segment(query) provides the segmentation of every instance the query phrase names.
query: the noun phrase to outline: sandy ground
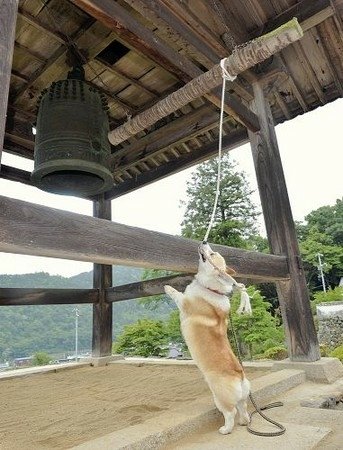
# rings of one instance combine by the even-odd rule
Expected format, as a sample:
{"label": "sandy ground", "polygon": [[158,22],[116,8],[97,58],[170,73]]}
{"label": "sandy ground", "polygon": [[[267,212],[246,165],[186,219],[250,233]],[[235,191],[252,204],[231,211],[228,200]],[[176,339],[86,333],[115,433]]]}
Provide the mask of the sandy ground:
{"label": "sandy ground", "polygon": [[[197,368],[189,366],[149,366],[115,364],[105,367],[96,368],[88,367],[54,373],[34,375],[26,377],[0,381],[0,450],[20,450],[65,449],[88,440],[144,421],[157,415],[162,411],[170,410],[181,405],[209,395],[209,391]],[[264,373],[247,371],[247,375],[251,379]]]}

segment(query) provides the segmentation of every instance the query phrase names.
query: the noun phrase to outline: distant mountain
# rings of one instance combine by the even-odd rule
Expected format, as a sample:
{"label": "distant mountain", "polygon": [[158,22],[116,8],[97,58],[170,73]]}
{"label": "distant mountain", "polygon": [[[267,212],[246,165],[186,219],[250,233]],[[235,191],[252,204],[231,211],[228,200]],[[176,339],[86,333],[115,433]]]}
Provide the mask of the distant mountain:
{"label": "distant mountain", "polygon": [[[51,354],[66,353],[73,353],[75,336],[75,305],[39,305],[35,306],[0,306],[0,361],[9,358],[28,356],[37,351],[45,351]],[[19,275],[0,275],[0,287],[45,288],[92,288],[93,272],[85,272],[69,278],[57,275],[53,275],[43,272]],[[114,338],[120,333],[125,325],[136,321],[140,318],[166,319],[172,309],[165,304],[153,311],[147,309],[136,300],[129,300],[113,304],[113,322]],[[79,348],[90,350],[91,346],[92,320],[92,305],[79,305]],[[115,266],[113,270],[113,285],[120,285],[139,281],[144,270],[138,268]]]}

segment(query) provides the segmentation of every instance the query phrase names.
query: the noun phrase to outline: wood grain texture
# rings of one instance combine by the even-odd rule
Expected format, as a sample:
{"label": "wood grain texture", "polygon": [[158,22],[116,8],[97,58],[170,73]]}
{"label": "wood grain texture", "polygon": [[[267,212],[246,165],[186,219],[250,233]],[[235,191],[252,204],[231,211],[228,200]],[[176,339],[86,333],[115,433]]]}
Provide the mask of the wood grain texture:
{"label": "wood grain texture", "polygon": [[17,0],[0,1],[0,87],[0,165],[1,163],[1,156],[4,138],[4,134],[9,90],[13,53],[18,2]]}
{"label": "wood grain texture", "polygon": [[[198,242],[183,238],[130,226],[59,210],[0,196],[0,251],[12,253],[27,254],[93,262],[104,264],[114,264],[148,268],[158,268],[189,273],[195,273],[198,265]],[[223,246],[214,246],[226,259],[229,265],[234,268],[239,275],[249,278],[254,278],[267,280],[288,279],[288,271],[285,257],[271,255]]]}
{"label": "wood grain texture", "polygon": [[98,291],[95,289],[48,289],[32,288],[28,289],[24,288],[0,288],[0,306],[36,305],[70,304],[74,304],[95,303],[98,298]]}
{"label": "wood grain texture", "polygon": [[[183,156],[165,163],[159,167],[137,175],[132,179],[127,180],[115,186],[105,193],[105,197],[113,199],[138,189],[151,183],[164,178],[206,160],[212,156],[216,155],[218,151],[218,141],[216,140],[197,149],[196,152],[192,152]],[[245,128],[241,128],[230,133],[230,134],[223,137],[223,152],[225,152],[233,149],[248,142],[247,132]]]}
{"label": "wood grain texture", "polygon": [[[129,12],[118,3],[107,0],[72,0],[73,3],[117,33],[137,49],[180,79],[186,83],[204,73],[199,67],[181,53],[168,46],[164,41],[134,18]],[[235,117],[247,127],[255,131],[259,129],[259,124],[255,115],[242,103],[236,99],[231,102],[230,96],[225,103],[225,111]],[[217,106],[220,106],[220,97],[216,94],[211,93],[204,95],[208,100]]]}
{"label": "wood grain texture", "polygon": [[[164,292],[164,286],[167,284],[180,291],[184,291],[185,287],[194,279],[194,274],[178,274],[154,279],[117,286],[106,289],[106,302],[117,302],[131,299],[142,298],[165,293]],[[251,284],[259,284],[263,280],[243,279],[239,276],[235,276],[235,278],[246,285]]]}
{"label": "wood grain texture", "polygon": [[254,107],[260,119],[261,129],[259,133],[249,133],[258,184],[270,248],[273,254],[281,255],[287,255],[290,276],[290,280],[277,283],[277,287],[283,319],[285,326],[288,343],[289,354],[291,359],[297,361],[314,361],[320,358],[318,342],[310,307],[310,301],[303,268],[290,204],[273,122],[269,105],[264,96],[261,84],[255,83],[254,88],[255,99]]}
{"label": "wood grain texture", "polygon": [[[106,295],[105,290],[112,286],[112,265],[94,264],[93,275],[93,287],[98,290],[98,300],[93,306],[93,322],[92,345],[92,356],[97,357],[110,356],[112,352],[112,335],[113,331],[112,318],[112,304],[106,302]],[[105,200],[103,195],[99,195],[97,200],[93,202],[93,216],[100,219],[111,220],[111,200]]]}
{"label": "wood grain texture", "polygon": [[12,167],[5,165],[1,165],[0,170],[0,178],[12,181],[14,181],[29,185],[34,185],[31,181],[31,173],[27,171],[13,167]]}

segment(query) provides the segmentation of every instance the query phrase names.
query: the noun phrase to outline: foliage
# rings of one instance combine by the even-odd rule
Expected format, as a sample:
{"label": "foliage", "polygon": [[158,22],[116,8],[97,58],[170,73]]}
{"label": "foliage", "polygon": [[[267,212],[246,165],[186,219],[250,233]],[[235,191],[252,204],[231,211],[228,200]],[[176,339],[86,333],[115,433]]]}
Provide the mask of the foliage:
{"label": "foliage", "polygon": [[47,353],[43,352],[37,352],[33,355],[32,364],[32,365],[36,366],[40,366],[49,364],[51,362],[52,358]]}
{"label": "foliage", "polygon": [[271,347],[266,350],[265,351],[263,355],[264,358],[269,359],[278,360],[282,360],[288,357],[288,353],[287,349],[283,346],[274,346],[276,347]]}
{"label": "foliage", "polygon": [[314,300],[311,301],[311,309],[313,314],[316,314],[316,306],[321,303],[329,302],[342,301],[343,299],[343,287],[335,287],[337,288],[327,290],[326,292],[322,291],[319,291],[314,294]]}
{"label": "foliage", "polygon": [[[139,299],[139,303],[145,307],[150,310],[156,310],[162,304],[166,305],[170,307],[170,309],[175,309],[175,304],[170,297],[164,294],[158,294],[160,295],[155,295],[144,298]],[[145,269],[142,275],[142,281],[147,280],[164,277],[172,275],[176,275],[176,272],[158,269]]]}
{"label": "foliage", "polygon": [[[74,352],[75,340],[75,314],[73,310],[76,305],[39,305],[35,306],[2,306],[0,310],[0,361],[6,361],[18,357],[29,356],[38,351],[43,351],[53,355],[55,359],[62,357],[67,353]],[[92,272],[87,272],[69,278],[58,276],[54,276],[43,272],[34,274],[14,275],[0,275],[0,287],[55,288],[83,288],[88,289],[92,287]],[[123,301],[113,304],[113,322],[114,338],[121,333],[125,325],[136,322],[139,318],[162,319],[167,319],[171,309],[161,303],[153,310],[148,310],[136,300]],[[79,349],[90,351],[92,339],[92,305],[78,305],[80,314],[79,323]],[[116,266],[113,269],[113,278],[115,286],[137,281],[141,278],[142,269]]]}
{"label": "foliage", "polygon": [[168,343],[168,333],[165,324],[161,321],[157,321],[145,319],[142,319],[131,325],[125,325],[123,332],[117,339],[113,346],[113,351],[116,353],[122,353],[128,355],[137,355],[146,357],[151,356],[160,356],[164,355],[163,347]]}
{"label": "foliage", "polygon": [[332,357],[338,358],[342,363],[343,361],[343,345],[340,345],[330,352],[329,356]]}
{"label": "foliage", "polygon": [[[240,299],[239,293],[234,294],[231,301],[231,314],[233,326],[238,339],[241,352],[244,356],[249,356],[250,358],[254,355],[265,351],[270,347],[281,345],[284,341],[284,332],[282,327],[278,326],[277,319],[272,316],[269,311],[271,306],[258,291],[251,285],[247,290],[251,298],[252,310],[252,315],[239,315],[235,312],[238,307]],[[229,338],[232,333],[229,329]]]}
{"label": "foliage", "polygon": [[319,345],[320,351],[321,358],[322,357],[328,357],[330,352],[330,348],[325,344],[321,344]]}
{"label": "foliage", "polygon": [[171,342],[179,343],[183,343],[185,346],[183,337],[181,333],[180,316],[178,308],[177,310],[175,310],[170,313],[168,321],[166,323],[166,329],[168,337]]}
{"label": "foliage", "polygon": [[338,285],[339,280],[343,275],[343,200],[338,198],[334,206],[323,206],[313,211],[305,217],[306,224],[297,223],[296,225],[300,246],[301,255],[308,264],[309,279],[311,291],[321,288],[321,282],[318,278],[318,253],[322,254],[323,269],[327,283],[333,287]]}
{"label": "foliage", "polygon": [[[250,199],[252,192],[249,188],[244,172],[239,172],[236,168],[236,163],[231,160],[227,153],[222,157],[220,190],[217,209],[215,215],[214,224],[209,237],[210,242],[238,247],[247,247],[246,239],[256,232],[255,228],[257,213],[255,207]],[[192,239],[202,240],[205,234],[212,212],[215,196],[217,180],[218,159],[214,158],[198,166],[191,179],[187,184],[187,196],[186,209],[182,226],[182,235]]]}

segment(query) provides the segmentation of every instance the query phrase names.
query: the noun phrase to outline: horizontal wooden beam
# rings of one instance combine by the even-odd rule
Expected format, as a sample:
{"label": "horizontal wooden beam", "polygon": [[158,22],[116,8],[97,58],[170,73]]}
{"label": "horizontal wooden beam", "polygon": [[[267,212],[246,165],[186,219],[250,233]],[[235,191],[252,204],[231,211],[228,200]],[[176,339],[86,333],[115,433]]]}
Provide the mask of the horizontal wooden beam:
{"label": "horizontal wooden beam", "polygon": [[289,8],[280,14],[268,20],[268,22],[262,27],[250,34],[250,38],[255,38],[271,31],[294,17],[298,19],[300,25],[304,32],[317,25],[330,16],[335,15],[330,0],[302,0]]}
{"label": "horizontal wooden beam", "polygon": [[[216,140],[199,148],[195,151],[165,163],[160,166],[140,174],[135,175],[135,177],[122,182],[112,188],[106,192],[105,197],[108,199],[113,199],[128,193],[156,181],[176,173],[182,170],[204,161],[218,153],[218,141]],[[228,135],[224,136],[222,141],[223,145],[223,152],[228,151],[238,147],[250,141],[249,140],[245,127],[240,129],[232,132]]]}
{"label": "horizontal wooden beam", "polygon": [[120,166],[125,166],[136,161],[141,157],[151,156],[171,145],[177,145],[178,142],[184,139],[190,139],[195,135],[201,133],[203,129],[210,125],[218,123],[218,114],[213,107],[206,105],[196,109],[189,113],[178,118],[142,137],[138,139],[133,143],[115,151],[108,160],[114,169]]}
{"label": "horizontal wooden beam", "polygon": [[[106,289],[106,302],[117,302],[127,300],[147,297],[157,295],[164,294],[164,286],[168,284],[180,291],[184,291],[186,287],[193,279],[195,275],[189,274],[179,274],[131,283],[113,287]],[[243,278],[243,281],[241,276],[237,275],[236,278],[245,284],[258,284],[264,282],[261,279],[257,280]],[[269,282],[271,280],[265,280]]]}
{"label": "horizontal wooden beam", "polygon": [[[14,253],[92,262],[103,264],[111,264],[150,268],[164,269],[180,272],[192,273],[196,272],[198,263],[198,242],[184,238],[134,227],[64,211],[0,196],[0,252]],[[213,247],[219,251],[226,259],[229,265],[234,268],[237,274],[248,278],[267,279],[271,280],[288,278],[287,261],[285,257],[265,254],[217,245]]]}
{"label": "horizontal wooden beam", "polygon": [[[293,19],[277,29],[273,31],[247,43],[243,46],[239,46],[226,58],[221,63],[216,65],[207,72],[201,74],[187,83],[187,84],[136,116],[130,119],[121,126],[109,132],[108,137],[112,145],[116,145],[121,143],[130,137],[146,129],[161,119],[176,111],[189,103],[216,88],[222,83],[223,77],[223,69],[234,78],[238,75],[246,70],[267,59],[301,38],[303,33],[296,19]],[[256,127],[253,127],[249,117],[246,115],[246,121],[242,123],[249,129],[255,132],[259,130],[259,123],[256,117]],[[231,114],[241,122],[240,118],[235,114]],[[249,112],[249,116],[255,117],[254,113]]]}
{"label": "horizontal wooden beam", "polygon": [[[149,58],[156,62],[178,78],[185,82],[189,82],[191,79],[195,78],[204,73],[199,67],[186,57],[169,46],[152,31],[147,28],[132,15],[129,11],[122,7],[119,3],[108,0],[72,0],[73,3],[114,31]],[[259,122],[253,113],[242,103],[235,99],[231,106],[230,99],[228,97],[225,107],[226,112],[232,115],[246,126],[253,131],[259,130]],[[215,93],[208,93],[203,93],[208,100],[217,106],[220,106],[220,97]]]}
{"label": "horizontal wooden beam", "polygon": [[194,276],[189,274],[183,274],[179,275],[174,275],[138,282],[117,286],[106,289],[106,302],[117,302],[127,300],[147,297],[164,293],[164,285],[168,284],[181,291],[191,282]]}
{"label": "horizontal wooden beam", "polygon": [[5,165],[1,165],[0,174],[0,178],[12,181],[18,182],[29,185],[34,185],[31,181],[31,173],[27,171],[13,167],[12,167]]}
{"label": "horizontal wooden beam", "polygon": [[15,142],[14,137],[9,135],[5,135],[4,143],[3,147],[3,151],[7,152],[11,154],[17,155],[28,159],[33,160],[34,156],[33,148],[29,148],[25,145],[20,144],[22,143]]}
{"label": "horizontal wooden beam", "polygon": [[0,306],[36,305],[68,304],[73,304],[96,303],[98,299],[98,289],[60,289],[20,288],[0,288]]}

